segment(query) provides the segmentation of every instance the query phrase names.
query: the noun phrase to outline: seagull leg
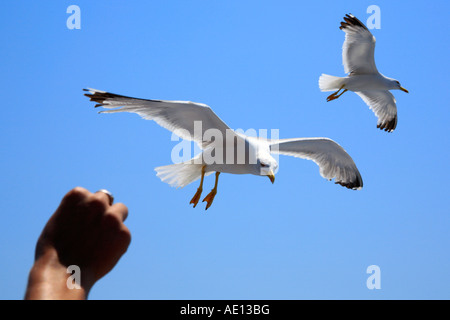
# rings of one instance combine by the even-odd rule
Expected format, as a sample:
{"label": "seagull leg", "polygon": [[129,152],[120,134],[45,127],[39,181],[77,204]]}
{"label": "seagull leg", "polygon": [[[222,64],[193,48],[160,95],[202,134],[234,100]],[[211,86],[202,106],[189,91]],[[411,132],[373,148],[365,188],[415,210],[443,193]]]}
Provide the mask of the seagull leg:
{"label": "seagull leg", "polygon": [[343,84],[337,91],[327,97],[327,102],[334,100],[338,98],[344,93],[348,90],[346,88],[342,93],[338,94],[340,90],[342,90],[345,86],[345,84]]}
{"label": "seagull leg", "polygon": [[215,183],[214,187],[208,195],[204,198],[202,202],[205,202],[206,200],[207,204],[205,210],[207,210],[211,205],[217,192],[218,179],[220,174],[220,172],[216,172],[215,181]]}
{"label": "seagull leg", "polygon": [[345,89],[338,95],[336,95],[334,99],[337,99],[338,98],[347,91],[349,90]]}
{"label": "seagull leg", "polygon": [[201,180],[200,185],[196,193],[193,197],[190,202],[190,204],[194,204],[193,208],[194,207],[195,208],[198,203],[200,199],[201,193],[202,195],[202,188],[205,174],[205,170],[206,166],[204,166],[202,167]]}

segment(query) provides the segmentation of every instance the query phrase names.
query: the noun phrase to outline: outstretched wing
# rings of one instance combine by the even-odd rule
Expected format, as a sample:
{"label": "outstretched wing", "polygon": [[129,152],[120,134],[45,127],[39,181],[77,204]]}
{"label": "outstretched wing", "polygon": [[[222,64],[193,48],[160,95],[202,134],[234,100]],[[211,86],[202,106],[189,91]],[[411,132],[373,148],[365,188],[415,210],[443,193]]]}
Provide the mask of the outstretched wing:
{"label": "outstretched wing", "polygon": [[393,95],[390,91],[385,91],[376,90],[372,91],[355,91],[363,100],[373,111],[378,118],[377,128],[390,132],[394,131],[397,125],[397,114],[396,101]]}
{"label": "outstretched wing", "polygon": [[344,69],[346,73],[355,74],[369,74],[378,73],[378,71],[375,64],[374,55],[376,39],[366,27],[363,23],[351,14],[347,14],[344,18],[345,22],[341,22],[340,29],[344,31],[346,34],[342,52]]}
{"label": "outstretched wing", "polygon": [[353,160],[342,147],[332,140],[327,138],[296,138],[292,139],[270,140],[270,146],[271,152],[297,157],[314,161],[319,167],[321,176],[329,180],[334,178],[336,183],[351,189],[358,190],[363,187],[363,182],[360,174]]}
{"label": "outstretched wing", "polygon": [[89,93],[84,95],[89,97],[91,101],[97,102],[96,107],[100,106],[108,109],[117,108],[113,110],[104,110],[99,113],[106,113],[127,112],[136,113],[146,120],[153,120],[161,126],[173,132],[184,139],[195,141],[204,149],[215,140],[204,140],[204,133],[209,129],[218,129],[225,138],[226,131],[231,129],[214,113],[210,107],[204,104],[185,101],[174,101],[150,100],[134,98],[93,89],[83,89]]}

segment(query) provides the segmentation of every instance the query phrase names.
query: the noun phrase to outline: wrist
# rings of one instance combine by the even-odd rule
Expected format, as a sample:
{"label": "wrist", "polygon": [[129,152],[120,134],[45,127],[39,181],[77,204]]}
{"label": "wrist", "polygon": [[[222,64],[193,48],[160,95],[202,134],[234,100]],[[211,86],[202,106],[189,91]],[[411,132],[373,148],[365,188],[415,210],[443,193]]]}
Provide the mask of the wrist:
{"label": "wrist", "polygon": [[90,289],[92,286],[86,281],[81,281],[77,284],[82,275],[77,280],[77,277],[72,277],[71,271],[68,272],[68,266],[61,264],[58,258],[57,252],[53,249],[49,249],[38,257],[31,269],[29,275],[27,290],[25,295],[25,299],[50,300],[75,300],[86,299]]}

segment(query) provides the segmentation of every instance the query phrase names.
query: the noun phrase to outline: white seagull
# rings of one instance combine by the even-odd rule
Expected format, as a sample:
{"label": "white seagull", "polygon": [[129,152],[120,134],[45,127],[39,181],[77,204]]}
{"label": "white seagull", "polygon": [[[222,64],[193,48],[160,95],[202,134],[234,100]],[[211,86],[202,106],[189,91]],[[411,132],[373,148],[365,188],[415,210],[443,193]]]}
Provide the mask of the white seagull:
{"label": "white seagull", "polygon": [[[377,128],[383,129],[388,132],[392,132],[396,128],[397,122],[397,114],[396,101],[394,97],[389,91],[397,89],[408,93],[408,91],[400,85],[399,81],[386,77],[377,71],[374,59],[375,38],[362,22],[352,15],[348,13],[344,18],[345,22],[341,22],[340,29],[346,33],[345,39],[342,50],[343,62],[345,72],[350,74],[346,77],[339,77],[323,74],[319,79],[319,86],[321,91],[337,91],[327,97],[327,102],[338,98],[348,90],[352,91],[359,95],[363,100],[373,111],[378,118]],[[343,89],[341,93],[338,92]]]}
{"label": "white seagull", "polygon": [[[215,184],[213,190],[202,200],[207,202],[206,209],[210,207],[217,192],[218,178],[220,173],[243,174],[250,174],[262,176],[268,176],[273,184],[275,178],[274,174],[279,166],[277,162],[270,153],[284,154],[314,161],[320,168],[320,175],[329,180],[334,178],[336,183],[354,190],[361,189],[363,185],[361,176],[353,160],[342,147],[332,140],[327,138],[268,139],[247,136],[231,130],[207,105],[186,101],[171,101],[139,99],[93,89],[83,89],[90,92],[84,95],[97,103],[95,107],[101,106],[113,110],[104,110],[99,113],[129,112],[136,113],[146,120],[153,120],[161,126],[175,133],[183,139],[195,141],[203,150],[200,154],[188,161],[155,168],[158,177],[164,182],[176,187],[183,187],[200,178],[200,185],[196,193],[190,202],[195,207],[199,201],[202,192],[204,176],[215,172]],[[208,160],[213,152],[216,156],[212,162]],[[215,134],[214,139],[207,132],[212,130]],[[221,134],[222,139],[218,139]]]}

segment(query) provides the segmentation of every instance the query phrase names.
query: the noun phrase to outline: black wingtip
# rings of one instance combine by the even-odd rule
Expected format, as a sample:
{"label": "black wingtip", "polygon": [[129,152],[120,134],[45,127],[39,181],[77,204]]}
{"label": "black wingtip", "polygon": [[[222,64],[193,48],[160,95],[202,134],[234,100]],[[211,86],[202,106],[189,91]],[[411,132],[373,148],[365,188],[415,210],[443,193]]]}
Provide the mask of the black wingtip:
{"label": "black wingtip", "polygon": [[344,18],[344,22],[341,22],[340,25],[339,29],[343,30],[344,29],[350,26],[356,26],[361,27],[367,30],[368,30],[366,26],[358,19],[353,15],[350,13],[351,14],[346,14]]}
{"label": "black wingtip", "polygon": [[123,96],[118,95],[106,92],[100,91],[93,91],[88,89],[82,89],[91,93],[83,94],[87,97],[91,99],[89,100],[98,103],[94,106],[97,107],[102,106],[104,105],[104,101],[110,98],[123,97]]}
{"label": "black wingtip", "polygon": [[161,100],[140,99],[128,96],[111,93],[109,92],[92,89],[83,89],[83,91],[86,91],[90,93],[83,94],[87,97],[91,99],[89,100],[98,103],[94,106],[97,107],[105,105],[105,101],[119,98],[120,99],[129,99],[140,100],[156,102],[161,102]]}
{"label": "black wingtip", "polygon": [[356,176],[353,181],[343,182],[345,181],[335,181],[335,184],[338,184],[349,189],[355,190],[359,190],[363,188],[363,181],[361,176],[359,172],[357,170],[356,175]]}
{"label": "black wingtip", "polygon": [[341,181],[335,182],[335,184],[338,184],[349,189],[355,190],[359,190],[362,189],[363,185],[362,179],[358,178],[356,181],[350,182],[346,182],[348,183]]}
{"label": "black wingtip", "polygon": [[396,129],[397,123],[397,116],[392,119],[388,121],[386,121],[382,123],[377,124],[377,128],[378,128],[381,130],[383,130],[390,133],[394,131]]}

